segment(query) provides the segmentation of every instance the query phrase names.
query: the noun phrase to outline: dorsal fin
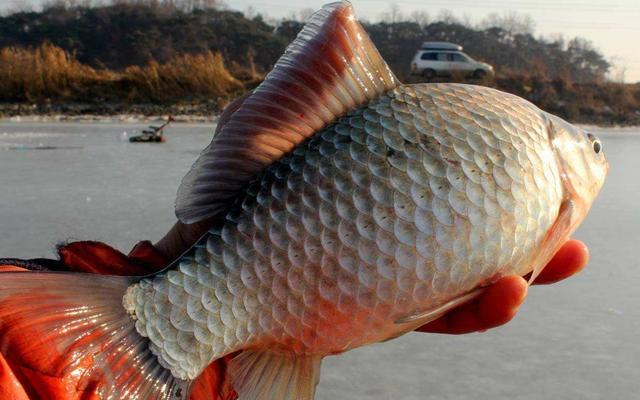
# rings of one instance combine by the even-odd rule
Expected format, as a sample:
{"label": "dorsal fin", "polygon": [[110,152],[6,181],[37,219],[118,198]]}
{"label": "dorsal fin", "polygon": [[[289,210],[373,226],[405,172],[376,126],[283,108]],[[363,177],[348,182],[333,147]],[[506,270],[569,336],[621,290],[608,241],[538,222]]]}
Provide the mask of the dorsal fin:
{"label": "dorsal fin", "polygon": [[349,2],[343,1],[326,5],[314,14],[265,79],[234,114],[202,153],[182,182],[176,199],[176,214],[183,223],[194,223],[215,215],[224,210],[245,185],[267,166],[273,163],[324,126],[353,109],[370,101],[399,83],[356,18]]}

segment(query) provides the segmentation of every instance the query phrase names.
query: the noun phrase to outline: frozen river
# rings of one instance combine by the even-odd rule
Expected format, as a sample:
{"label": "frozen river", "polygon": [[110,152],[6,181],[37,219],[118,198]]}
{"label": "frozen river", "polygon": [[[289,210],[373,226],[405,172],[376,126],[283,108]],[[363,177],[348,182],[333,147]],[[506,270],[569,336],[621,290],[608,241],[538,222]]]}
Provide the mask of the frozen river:
{"label": "frozen river", "polygon": [[[639,129],[613,132],[593,130],[602,140],[611,168],[603,191],[576,237],[585,241],[591,249],[592,259],[588,268],[577,277],[553,286],[533,288],[520,314],[507,326],[486,333],[460,336],[429,335],[414,333],[388,343],[361,348],[339,357],[325,359],[317,398],[323,400],[405,399],[542,400],[629,399],[640,398],[640,225],[640,133]],[[140,239],[158,240],[174,222],[173,201],[180,180],[201,150],[210,140],[213,125],[173,125],[168,131],[168,142],[163,145],[128,144],[126,134],[142,129],[143,125],[124,124],[0,123],[0,257],[29,257],[52,256],[56,243],[74,239],[102,240],[126,252]]]}

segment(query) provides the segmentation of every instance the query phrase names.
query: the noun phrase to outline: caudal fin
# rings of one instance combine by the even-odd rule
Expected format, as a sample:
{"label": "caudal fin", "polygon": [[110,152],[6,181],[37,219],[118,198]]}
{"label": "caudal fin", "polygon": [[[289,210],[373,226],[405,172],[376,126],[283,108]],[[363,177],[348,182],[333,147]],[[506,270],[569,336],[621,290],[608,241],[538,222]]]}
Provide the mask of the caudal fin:
{"label": "caudal fin", "polygon": [[135,281],[131,278],[69,273],[0,272],[0,352],[12,358],[18,358],[22,364],[54,377],[73,377],[76,384],[76,391],[95,390],[102,400],[121,399],[175,400],[188,398],[188,382],[174,378],[169,371],[162,367],[149,349],[149,341],[136,332],[135,322],[126,312],[122,302],[125,291]]}

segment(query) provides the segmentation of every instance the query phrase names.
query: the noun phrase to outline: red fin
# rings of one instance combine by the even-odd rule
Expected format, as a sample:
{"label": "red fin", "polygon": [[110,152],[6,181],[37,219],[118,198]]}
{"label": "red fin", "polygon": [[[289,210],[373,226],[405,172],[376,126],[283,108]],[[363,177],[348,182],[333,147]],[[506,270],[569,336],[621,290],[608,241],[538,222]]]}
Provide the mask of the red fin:
{"label": "red fin", "polygon": [[374,99],[384,92],[396,86],[398,82],[355,17],[351,5],[345,1],[327,5],[315,13],[260,86],[249,96],[207,147],[182,181],[176,201],[176,214],[183,223],[194,223],[213,216],[222,211],[244,186],[262,170],[329,123],[353,109]]}
{"label": "red fin", "polygon": [[5,272],[0,275],[0,351],[16,359],[26,368],[57,378],[73,377],[74,391],[90,393],[96,391],[102,399],[140,398],[159,399],[186,399],[189,383],[173,378],[169,371],[160,366],[158,360],[149,349],[148,340],[137,333],[133,320],[127,313],[122,303],[125,291],[133,282],[132,278],[81,274],[61,273]]}
{"label": "red fin", "polygon": [[[140,241],[133,248],[128,255],[129,259],[135,260],[144,265],[147,265],[146,273],[150,273],[152,271],[158,271],[170,263],[169,262],[162,253],[157,250],[150,241]],[[127,275],[133,275],[131,272]]]}
{"label": "red fin", "polygon": [[25,400],[29,400],[29,398],[22,387],[18,384],[18,380],[4,358],[0,355],[0,399]]}
{"label": "red fin", "polygon": [[144,275],[156,271],[157,269],[148,265],[149,264],[141,259],[139,263],[135,257],[130,257],[101,242],[87,241],[79,241],[70,243],[59,248],[58,251],[61,260],[69,271],[80,272],[86,272],[105,275],[117,275],[121,276]]}
{"label": "red fin", "polygon": [[206,368],[200,376],[193,383],[190,396],[190,400],[202,400],[206,399],[217,400],[236,400],[238,397],[231,383],[229,374],[227,373],[229,364],[236,354],[232,354],[216,360]]}

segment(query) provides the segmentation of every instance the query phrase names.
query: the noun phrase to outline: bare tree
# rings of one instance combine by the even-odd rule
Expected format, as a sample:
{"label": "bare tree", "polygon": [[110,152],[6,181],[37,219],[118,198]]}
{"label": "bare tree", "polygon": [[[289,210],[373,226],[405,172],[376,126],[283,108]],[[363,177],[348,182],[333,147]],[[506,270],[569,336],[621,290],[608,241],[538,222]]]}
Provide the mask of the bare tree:
{"label": "bare tree", "polygon": [[626,78],[627,66],[623,64],[619,64],[614,67],[614,72],[613,70],[612,75],[613,81],[614,81],[620,84],[624,84],[626,82]]}
{"label": "bare tree", "polygon": [[558,49],[562,50],[566,50],[566,41],[564,35],[561,33],[552,33],[541,38],[551,43],[554,43],[557,47]]}
{"label": "bare tree", "polygon": [[449,24],[458,24],[460,23],[459,19],[455,16],[451,10],[445,9],[441,9],[437,17],[437,21],[443,22]]}
{"label": "bare tree", "polygon": [[473,27],[472,18],[468,13],[464,13],[461,20],[460,21],[461,24],[467,27]]}
{"label": "bare tree", "polygon": [[580,38],[575,38],[568,42],[567,51],[569,54],[571,65],[575,72],[574,77],[577,82],[587,82],[603,78],[609,71],[611,65],[593,45],[591,41]]}
{"label": "bare tree", "polygon": [[220,6],[220,2],[217,0],[175,0],[175,7],[186,11],[190,11],[198,9],[216,9]]}
{"label": "bare tree", "polygon": [[[107,0],[106,3],[115,5],[122,4],[134,4],[147,6],[154,9],[163,8],[170,10],[174,10],[177,9],[185,11],[192,11],[198,9],[221,9],[226,5],[220,0]],[[69,7],[69,2],[76,2],[81,6],[83,1],[93,1],[95,6],[95,2],[99,2],[102,0],[50,0],[56,2],[65,2]]]}
{"label": "bare tree", "polygon": [[397,3],[392,3],[389,7],[388,11],[381,13],[380,18],[381,22],[385,22],[390,24],[394,24],[400,22],[403,18],[403,16],[399,6]]}
{"label": "bare tree", "polygon": [[491,13],[480,22],[479,27],[482,29],[486,29],[494,27],[500,28],[512,35],[521,34],[533,34],[535,29],[535,23],[531,16],[527,14],[520,14],[510,11],[509,12],[505,12],[501,15],[497,13]]}
{"label": "bare tree", "polygon": [[430,22],[430,18],[428,13],[422,10],[414,10],[410,15],[410,19],[413,23],[414,22],[423,28],[429,24]]}
{"label": "bare tree", "polygon": [[68,4],[67,0],[45,0],[47,1],[43,2],[42,6],[44,10],[56,8],[61,9],[59,8],[64,9],[69,8],[70,5]]}
{"label": "bare tree", "polygon": [[291,10],[288,14],[284,19],[285,20],[296,21],[300,20],[298,18],[298,12],[295,10]]}
{"label": "bare tree", "polygon": [[250,4],[244,12],[244,17],[248,19],[254,19],[258,14],[258,13],[255,8],[251,5]]}
{"label": "bare tree", "polygon": [[[33,6],[31,2],[26,0],[13,0],[10,7],[5,11],[6,15],[9,15],[15,13],[24,12],[28,12],[33,11]],[[2,14],[1,12],[0,15]]]}

